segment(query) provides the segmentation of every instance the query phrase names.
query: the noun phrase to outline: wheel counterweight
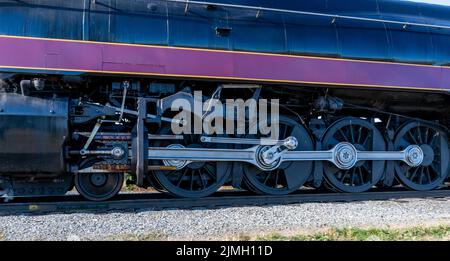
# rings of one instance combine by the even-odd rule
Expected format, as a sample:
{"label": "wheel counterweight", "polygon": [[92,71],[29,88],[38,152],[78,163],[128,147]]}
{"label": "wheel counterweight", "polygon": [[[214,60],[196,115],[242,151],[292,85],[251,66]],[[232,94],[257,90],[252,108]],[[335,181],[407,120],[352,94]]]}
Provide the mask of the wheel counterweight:
{"label": "wheel counterweight", "polygon": [[[302,162],[286,162],[281,164],[276,170],[264,171],[253,165],[247,164],[244,165],[244,180],[248,188],[260,194],[278,195],[289,194],[299,189],[307,180],[311,176],[313,168],[313,162],[309,161]],[[307,130],[301,125],[295,121],[285,116],[280,116],[279,121],[279,139],[281,140],[290,137],[295,137],[299,143],[295,150],[308,151],[314,150],[314,144]]]}

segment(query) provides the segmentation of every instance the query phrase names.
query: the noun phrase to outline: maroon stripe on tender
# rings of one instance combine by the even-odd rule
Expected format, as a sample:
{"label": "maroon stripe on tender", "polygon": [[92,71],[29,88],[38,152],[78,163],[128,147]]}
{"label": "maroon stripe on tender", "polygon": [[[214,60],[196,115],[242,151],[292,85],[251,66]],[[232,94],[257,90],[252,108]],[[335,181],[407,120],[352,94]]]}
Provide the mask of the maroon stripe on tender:
{"label": "maroon stripe on tender", "polygon": [[54,68],[62,70],[122,72],[154,74],[164,74],[200,77],[246,78],[276,81],[287,81],[313,83],[384,86],[388,86],[404,88],[443,89],[450,89],[450,68],[444,67],[418,66],[403,64],[379,63],[359,61],[286,56],[277,56],[248,53],[216,52],[201,50],[193,50],[170,48],[106,44],[102,43],[59,41],[55,40],[0,37],[0,67],[11,67]]}

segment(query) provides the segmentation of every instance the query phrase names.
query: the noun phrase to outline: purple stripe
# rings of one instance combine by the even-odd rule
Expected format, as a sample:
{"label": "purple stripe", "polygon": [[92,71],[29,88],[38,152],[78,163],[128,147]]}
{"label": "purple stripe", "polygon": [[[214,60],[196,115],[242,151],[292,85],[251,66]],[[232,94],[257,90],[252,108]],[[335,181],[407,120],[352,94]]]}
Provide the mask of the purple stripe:
{"label": "purple stripe", "polygon": [[324,83],[331,83],[355,85],[367,85],[443,89],[450,90],[450,68],[395,64],[299,57],[275,56],[245,53],[216,52],[155,47],[132,46],[45,40],[39,39],[27,39],[0,37],[0,66],[11,67],[56,68],[83,71],[87,70],[96,71],[104,71],[178,75],[247,78],[267,80]]}

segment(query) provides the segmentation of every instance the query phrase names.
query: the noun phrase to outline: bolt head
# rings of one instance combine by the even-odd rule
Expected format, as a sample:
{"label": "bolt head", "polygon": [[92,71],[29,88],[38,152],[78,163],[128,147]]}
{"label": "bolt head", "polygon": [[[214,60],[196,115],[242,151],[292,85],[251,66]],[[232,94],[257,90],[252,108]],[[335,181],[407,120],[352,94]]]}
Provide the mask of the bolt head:
{"label": "bolt head", "polygon": [[334,151],[333,163],[339,168],[342,169],[349,169],[351,168],[356,164],[357,160],[357,151],[355,147],[351,144],[346,142],[341,142],[335,146]]}
{"label": "bolt head", "polygon": [[114,149],[113,147],[112,154],[115,158],[121,158],[125,153],[125,152],[122,148],[118,147],[115,147]]}
{"label": "bolt head", "polygon": [[293,150],[297,148],[298,144],[298,140],[295,137],[291,136],[287,138],[286,139],[284,143],[284,146],[288,148],[289,150]]}

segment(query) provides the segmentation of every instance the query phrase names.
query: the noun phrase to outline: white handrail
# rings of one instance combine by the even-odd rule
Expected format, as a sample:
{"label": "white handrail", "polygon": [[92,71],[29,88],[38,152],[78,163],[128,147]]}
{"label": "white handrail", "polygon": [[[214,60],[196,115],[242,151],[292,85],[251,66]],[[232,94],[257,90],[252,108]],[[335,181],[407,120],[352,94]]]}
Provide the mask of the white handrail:
{"label": "white handrail", "polygon": [[312,12],[291,10],[252,6],[241,5],[221,3],[209,2],[198,1],[184,0],[164,0],[170,2],[183,3],[187,5],[189,4],[208,5],[219,6],[223,7],[247,9],[259,11],[266,11],[286,13],[293,14],[297,14],[314,16],[327,17],[334,19],[344,19],[362,21],[372,22],[376,22],[390,24],[396,24],[401,25],[406,28],[408,26],[414,26],[431,28],[440,29],[450,29],[450,26],[430,24],[411,22],[406,22],[391,20],[361,17],[331,14]]}

